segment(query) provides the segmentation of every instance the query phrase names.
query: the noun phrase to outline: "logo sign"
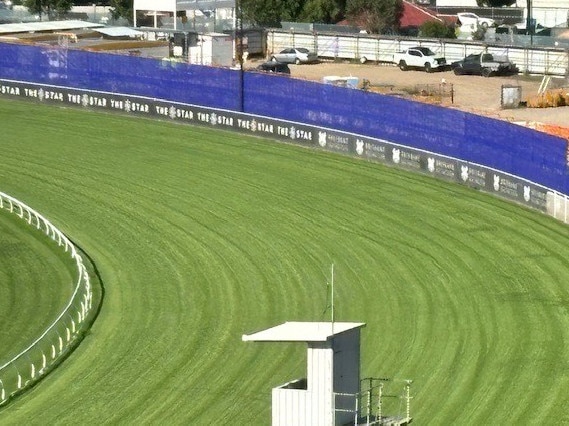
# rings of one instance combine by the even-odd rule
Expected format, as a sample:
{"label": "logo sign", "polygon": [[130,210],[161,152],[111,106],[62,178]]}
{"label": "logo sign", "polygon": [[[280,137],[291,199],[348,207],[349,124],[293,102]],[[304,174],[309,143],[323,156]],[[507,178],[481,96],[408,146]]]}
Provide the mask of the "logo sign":
{"label": "logo sign", "polygon": [[364,153],[364,141],[360,139],[356,139],[356,151],[357,155],[362,156]]}
{"label": "logo sign", "polygon": [[401,159],[401,153],[400,149],[396,148],[393,148],[392,153],[392,157],[393,161],[395,164],[399,164]]}
{"label": "logo sign", "polygon": [[464,165],[462,165],[461,168],[461,178],[463,182],[466,182],[468,180],[469,174],[469,170],[468,166]]}
{"label": "logo sign", "polygon": [[322,132],[322,131],[318,133],[318,141],[319,145],[323,148],[326,147],[327,142],[326,137],[326,132]]}
{"label": "logo sign", "polygon": [[495,191],[499,191],[500,189],[500,176],[495,174],[494,173],[493,180],[493,187]]}
{"label": "logo sign", "polygon": [[391,162],[402,167],[418,170],[424,170],[439,176],[452,179],[470,186],[484,189],[506,198],[513,199],[543,211],[547,211],[548,190],[515,177],[498,172],[493,172],[483,166],[462,162],[405,147],[401,148],[388,141],[361,137],[355,137],[350,134],[312,126],[263,117],[255,117],[246,114],[126,95],[60,87],[41,84],[12,82],[0,79],[0,96],[27,98],[46,103],[61,103],[93,109],[102,108],[136,114],[149,115],[211,127],[223,127],[249,134],[266,135],[272,138],[302,144],[313,144],[332,151],[349,152],[379,161]]}
{"label": "logo sign", "polygon": [[389,150],[387,144],[380,143],[376,141],[369,141],[364,143],[364,152],[367,157],[382,161],[388,161]]}

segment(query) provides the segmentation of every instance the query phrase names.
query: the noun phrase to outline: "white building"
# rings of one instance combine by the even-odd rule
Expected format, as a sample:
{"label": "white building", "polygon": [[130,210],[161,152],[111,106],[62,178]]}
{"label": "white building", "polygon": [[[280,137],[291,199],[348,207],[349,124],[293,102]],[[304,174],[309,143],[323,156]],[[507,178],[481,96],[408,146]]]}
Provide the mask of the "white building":
{"label": "white building", "polygon": [[233,65],[233,38],[225,34],[210,33],[198,35],[197,45],[188,47],[188,62],[192,64],[215,66],[225,66],[227,67]]}
{"label": "white building", "polygon": [[[133,0],[134,26],[137,27],[137,18],[139,13],[143,13],[154,18],[154,27],[158,27],[159,17],[172,22],[172,29],[177,29],[187,16],[195,16],[196,11],[215,11],[219,9],[227,9],[234,10],[236,2],[235,0]],[[185,17],[178,16],[182,11]]]}
{"label": "white building", "polygon": [[355,396],[360,392],[360,329],[366,325],[362,323],[338,322],[287,322],[280,325],[242,337],[243,341],[266,342],[305,342],[307,346],[307,375],[305,379],[295,380],[272,389],[272,426],[334,426],[343,425],[354,421]]}
{"label": "white building", "polygon": [[[536,19],[536,23],[544,27],[568,27],[569,13],[569,0],[531,0],[531,13],[532,19]],[[476,0],[436,0],[436,7],[478,8]],[[527,7],[527,0],[517,0],[511,7],[524,9],[524,19],[527,19],[528,14]]]}

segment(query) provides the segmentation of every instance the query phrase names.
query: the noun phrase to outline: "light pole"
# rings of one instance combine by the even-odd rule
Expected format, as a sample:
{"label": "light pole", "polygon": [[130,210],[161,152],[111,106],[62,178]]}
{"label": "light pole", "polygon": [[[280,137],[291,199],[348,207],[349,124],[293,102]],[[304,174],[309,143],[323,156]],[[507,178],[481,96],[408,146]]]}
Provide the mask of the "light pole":
{"label": "light pole", "polygon": [[533,36],[534,30],[532,14],[532,0],[527,0],[527,13],[526,28],[529,33],[530,37],[530,46],[534,45],[533,44]]}
{"label": "light pole", "polygon": [[39,16],[39,20],[42,21],[42,13],[43,7],[42,0],[36,0],[36,7],[38,11]]}
{"label": "light pole", "polygon": [[236,30],[236,40],[238,41],[237,48],[237,55],[239,66],[239,89],[240,97],[239,95],[240,102],[239,109],[240,107],[240,112],[244,112],[244,84],[243,51],[243,20],[241,0],[236,0]]}

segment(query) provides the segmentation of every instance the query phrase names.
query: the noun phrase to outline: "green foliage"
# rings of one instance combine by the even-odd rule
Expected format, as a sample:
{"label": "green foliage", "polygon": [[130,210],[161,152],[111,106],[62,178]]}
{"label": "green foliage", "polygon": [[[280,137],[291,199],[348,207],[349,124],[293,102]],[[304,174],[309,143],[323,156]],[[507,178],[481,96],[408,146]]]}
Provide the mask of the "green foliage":
{"label": "green foliage", "polygon": [[305,3],[303,8],[299,17],[301,21],[307,22],[330,23],[335,23],[343,19],[345,10],[345,0],[307,0]]}
{"label": "green foliage", "polygon": [[478,26],[476,30],[473,32],[472,33],[472,39],[475,40],[481,41],[485,39],[486,34],[487,30],[486,28],[482,26]]}
{"label": "green foliage", "polygon": [[346,15],[353,24],[360,26],[364,28],[371,33],[378,33],[395,32],[399,29],[401,17],[403,13],[403,4],[402,0],[347,0],[346,9]]}
{"label": "green foliage", "polygon": [[65,15],[65,13],[69,12],[73,6],[73,0],[24,0],[23,4],[28,10],[32,14],[38,14],[41,19],[44,15],[49,19],[53,19]]}
{"label": "green foliage", "polygon": [[272,27],[280,27],[281,20],[295,20],[300,6],[300,2],[294,2],[288,7],[285,0],[265,0],[261,1],[255,0],[242,0],[241,5],[242,9],[243,21],[253,25]]}
{"label": "green foliage", "polygon": [[133,4],[132,0],[111,0],[110,4],[112,8],[111,13],[114,19],[123,18],[127,19],[129,23],[133,24]]}
{"label": "green foliage", "polygon": [[456,38],[455,28],[438,21],[428,21],[421,25],[419,29],[419,33],[421,37],[434,38],[443,38],[452,39]]}

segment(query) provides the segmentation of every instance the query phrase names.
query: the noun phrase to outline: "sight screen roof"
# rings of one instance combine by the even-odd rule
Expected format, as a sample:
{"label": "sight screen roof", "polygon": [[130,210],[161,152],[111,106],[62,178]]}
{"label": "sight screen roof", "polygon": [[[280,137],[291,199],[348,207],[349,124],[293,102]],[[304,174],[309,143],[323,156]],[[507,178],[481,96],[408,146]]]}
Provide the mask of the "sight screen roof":
{"label": "sight screen roof", "polygon": [[23,23],[4,24],[0,25],[0,34],[30,33],[33,32],[56,31],[64,31],[76,29],[95,28],[103,27],[105,25],[76,20],[65,20],[63,21],[47,21]]}
{"label": "sight screen roof", "polygon": [[266,342],[273,341],[290,342],[294,341],[301,342],[312,342],[321,341],[323,342],[336,335],[354,329],[364,327],[366,323],[340,322],[286,322],[280,325],[248,335],[243,335],[241,340],[246,341]]}

